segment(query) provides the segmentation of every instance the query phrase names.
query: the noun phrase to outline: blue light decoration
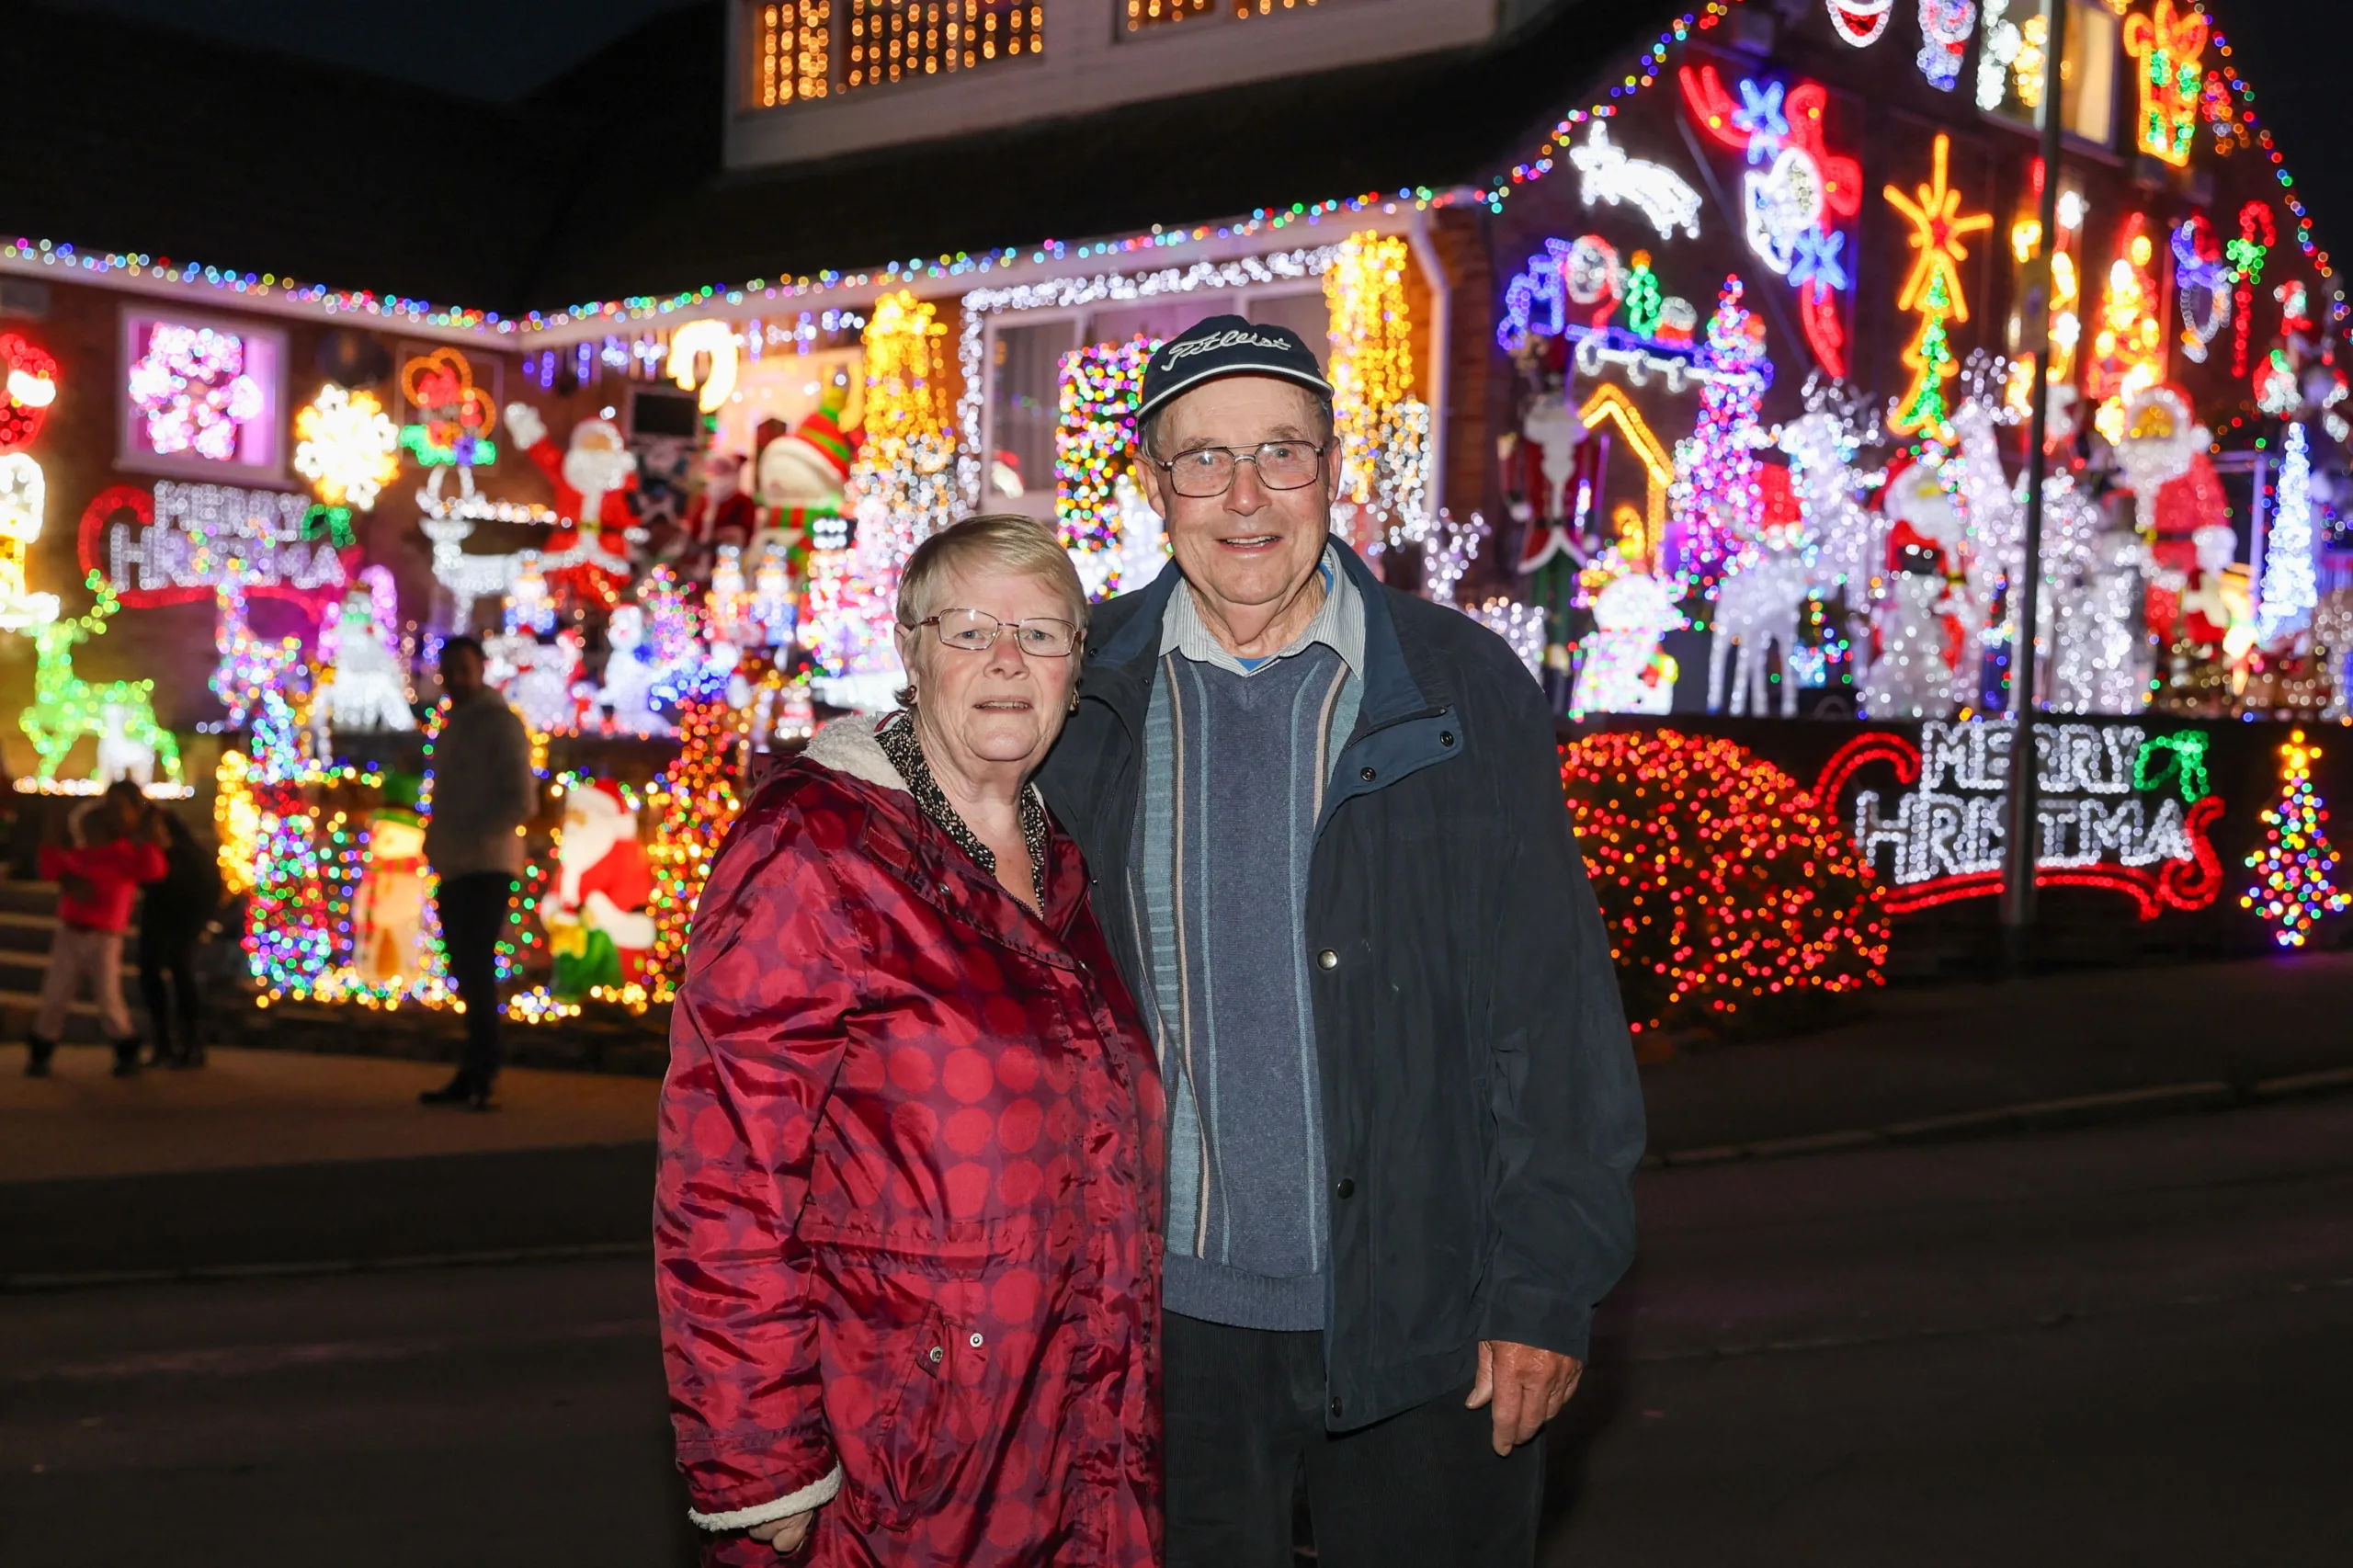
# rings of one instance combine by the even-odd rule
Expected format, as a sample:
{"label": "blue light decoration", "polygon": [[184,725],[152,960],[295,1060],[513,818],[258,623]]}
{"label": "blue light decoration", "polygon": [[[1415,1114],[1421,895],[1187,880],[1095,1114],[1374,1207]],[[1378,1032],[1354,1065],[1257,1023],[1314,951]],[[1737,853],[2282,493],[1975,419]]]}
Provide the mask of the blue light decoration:
{"label": "blue light decoration", "polygon": [[2185,358],[2202,365],[2207,359],[2211,343],[2232,320],[2236,271],[2205,215],[2194,213],[2173,230],[2170,245],[2176,260],[2177,299],[2184,328],[2178,344]]}
{"label": "blue light decoration", "polygon": [[1742,201],[1745,235],[1753,254],[1796,290],[1802,331],[1822,370],[1834,379],[1847,374],[1845,301],[1854,281],[1847,256],[1846,227],[1859,215],[1863,190],[1860,165],[1854,158],[1830,153],[1824,134],[1829,93],[1810,79],[1786,84],[1750,78],[1740,80],[1736,102],[1713,64],[1681,68],[1679,80],[1686,107],[1696,127],[1720,148],[1743,154]]}
{"label": "blue light decoration", "polygon": [[1915,62],[1928,83],[1941,91],[1949,92],[1955,90],[1966,49],[1976,22],[1975,0],[1920,0],[1918,13],[1923,42]]}
{"label": "blue light decoration", "polygon": [[1627,259],[1604,239],[1587,233],[1572,242],[1546,238],[1542,254],[1531,257],[1506,289],[1505,312],[1496,328],[1496,342],[1508,353],[1519,353],[1534,340],[1558,338],[1572,346],[1576,373],[1591,378],[1616,365],[1639,384],[1654,375],[1663,379],[1669,392],[1679,392],[1715,375],[1695,340],[1699,317],[1688,301],[1665,294],[1647,251],[1636,251]]}

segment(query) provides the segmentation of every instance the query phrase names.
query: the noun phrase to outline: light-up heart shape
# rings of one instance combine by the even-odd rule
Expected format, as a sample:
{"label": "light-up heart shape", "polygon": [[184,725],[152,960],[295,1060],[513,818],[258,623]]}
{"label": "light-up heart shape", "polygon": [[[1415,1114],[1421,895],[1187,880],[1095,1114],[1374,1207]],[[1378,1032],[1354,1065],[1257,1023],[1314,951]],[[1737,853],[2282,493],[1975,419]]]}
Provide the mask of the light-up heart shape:
{"label": "light-up heart shape", "polygon": [[56,393],[57,363],[47,352],[16,334],[0,334],[0,452],[15,451],[27,447],[39,437]]}

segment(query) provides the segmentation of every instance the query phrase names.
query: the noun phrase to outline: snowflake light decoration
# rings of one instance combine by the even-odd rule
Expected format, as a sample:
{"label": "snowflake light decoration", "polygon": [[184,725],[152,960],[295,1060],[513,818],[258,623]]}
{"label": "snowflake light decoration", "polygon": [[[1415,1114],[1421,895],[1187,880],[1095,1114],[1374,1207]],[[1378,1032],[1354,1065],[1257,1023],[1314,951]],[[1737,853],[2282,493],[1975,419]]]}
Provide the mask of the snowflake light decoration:
{"label": "snowflake light decoration", "polygon": [[312,483],[320,499],[330,506],[348,506],[362,511],[372,509],[382,487],[398,477],[400,432],[371,392],[351,392],[330,381],[295,417],[293,467]]}
{"label": "snowflake light decoration", "polygon": [[133,407],[139,411],[147,445],[159,456],[191,451],[209,460],[226,462],[235,460],[244,426],[264,413],[265,398],[260,385],[245,372],[245,344],[236,333],[158,321],[151,326],[145,351],[129,369],[128,391]]}

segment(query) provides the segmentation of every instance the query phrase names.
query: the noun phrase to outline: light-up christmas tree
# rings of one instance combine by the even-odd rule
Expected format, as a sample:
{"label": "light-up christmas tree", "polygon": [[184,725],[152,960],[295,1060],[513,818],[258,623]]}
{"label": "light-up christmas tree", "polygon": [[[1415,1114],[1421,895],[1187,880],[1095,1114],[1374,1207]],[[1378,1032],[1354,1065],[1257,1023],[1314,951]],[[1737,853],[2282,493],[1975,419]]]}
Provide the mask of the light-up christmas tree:
{"label": "light-up christmas tree", "polygon": [[1669,571],[1696,573],[1711,579],[1721,573],[1726,562],[1757,536],[1761,509],[1756,436],[1759,403],[1769,379],[1762,323],[1743,304],[1744,286],[1738,276],[1728,277],[1707,324],[1701,364],[1718,372],[1702,385],[1700,409],[1693,436],[1676,444],[1674,481],[1670,489]]}
{"label": "light-up christmas tree", "polygon": [[2322,748],[2306,742],[2303,730],[2297,729],[2281,747],[2282,786],[2279,797],[2261,813],[2266,841],[2245,858],[2257,881],[2242,895],[2241,903],[2268,925],[2277,925],[2273,938],[2283,948],[2302,947],[2321,918],[2353,906],[2353,897],[2332,880],[2341,859],[2324,831],[2329,813],[2312,783],[2311,767]]}
{"label": "light-up christmas tree", "polygon": [[1995,222],[1989,213],[1961,214],[1961,197],[1949,183],[1949,137],[1940,132],[1934,141],[1932,177],[1909,196],[1892,185],[1883,189],[1884,198],[1914,228],[1907,243],[1918,253],[1896,302],[1899,310],[1919,312],[1920,325],[1902,361],[1915,375],[1911,387],[1896,400],[1886,425],[1891,434],[1949,439],[1944,383],[1958,373],[1947,329],[1948,321],[1967,322],[1971,317],[1959,267],[1969,256],[1963,237],[1990,229]]}
{"label": "light-up christmas tree", "polygon": [[2319,599],[2314,561],[2309,437],[2302,424],[2290,423],[2286,427],[2275,507],[2266,539],[2264,566],[2256,619],[2257,636],[2266,643],[2305,624]]}
{"label": "light-up christmas tree", "polygon": [[655,920],[655,940],[648,959],[648,978],[658,999],[671,995],[681,975],[692,915],[720,845],[743,805],[734,786],[733,763],[751,712],[728,701],[729,672],[704,665],[679,679],[676,700],[677,756],[648,793],[648,801],[658,813],[656,835],[647,856],[655,886],[649,908]]}

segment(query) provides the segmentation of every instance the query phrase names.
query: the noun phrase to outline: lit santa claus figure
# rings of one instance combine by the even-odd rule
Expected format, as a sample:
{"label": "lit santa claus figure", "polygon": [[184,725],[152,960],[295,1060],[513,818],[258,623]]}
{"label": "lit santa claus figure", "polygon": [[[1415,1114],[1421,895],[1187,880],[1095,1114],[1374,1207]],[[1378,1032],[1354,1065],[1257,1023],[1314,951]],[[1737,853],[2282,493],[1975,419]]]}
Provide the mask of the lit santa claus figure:
{"label": "lit santa claus figure", "polygon": [[1961,684],[1955,668],[1965,641],[1959,553],[1965,525],[1938,468],[1914,462],[1894,469],[1881,494],[1881,506],[1892,522],[1886,540],[1884,586],[1873,611],[1874,656],[1859,693],[1864,713],[1874,720],[1949,718],[1960,703]]}
{"label": "lit santa claus figure", "polygon": [[2227,525],[2227,499],[2210,460],[2211,432],[2196,421],[2187,394],[2176,385],[2163,384],[2141,392],[2125,405],[2123,437],[2116,451],[2125,484],[2134,493],[2136,523],[2149,548],[2152,567],[2145,597],[2146,623],[2163,648],[2182,636],[2182,597],[2200,573],[2197,536],[2201,528]]}
{"label": "lit santa claus figure", "polygon": [[713,449],[703,455],[700,465],[701,485],[681,520],[686,543],[681,555],[688,576],[699,580],[710,569],[719,552],[732,549],[739,552],[750,540],[756,526],[757,506],[744,487],[745,460],[738,454]]}
{"label": "lit santa claus figure", "polygon": [[555,963],[552,993],[568,1000],[585,995],[594,987],[614,988],[642,978],[645,960],[655,939],[655,922],[646,909],[654,892],[653,879],[637,832],[637,817],[615,783],[597,780],[567,790],[563,834],[558,848],[560,874],[555,895],[542,908]]}
{"label": "lit santa claus figure", "polygon": [[581,420],[571,431],[566,449],[559,452],[540,414],[526,403],[509,403],[505,414],[511,435],[553,485],[559,522],[542,553],[541,565],[551,584],[608,605],[633,575],[628,534],[636,524],[637,459],[628,449],[618,426],[604,418]]}

